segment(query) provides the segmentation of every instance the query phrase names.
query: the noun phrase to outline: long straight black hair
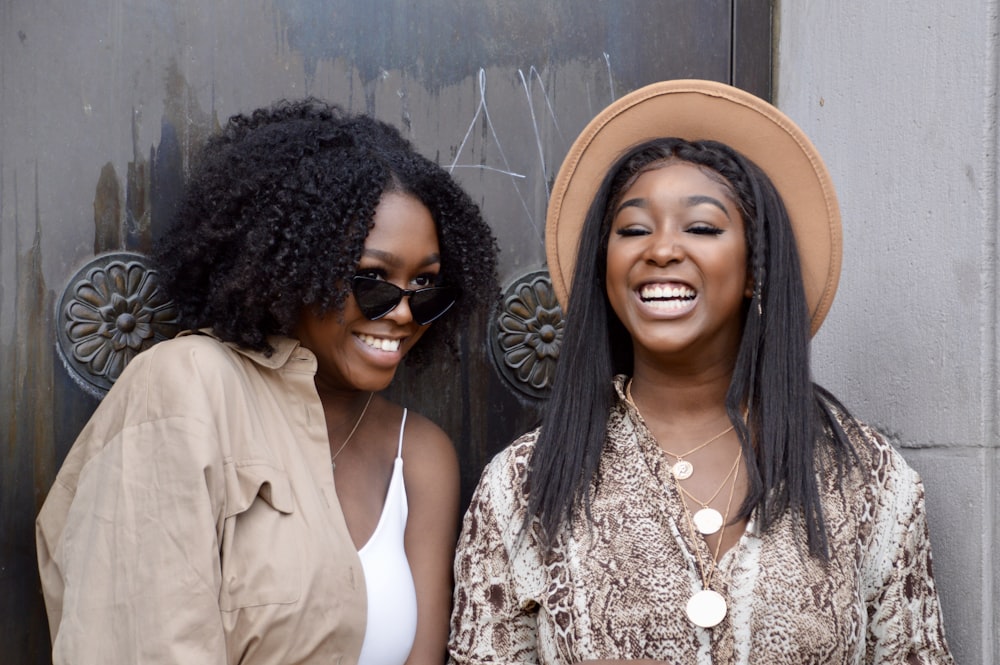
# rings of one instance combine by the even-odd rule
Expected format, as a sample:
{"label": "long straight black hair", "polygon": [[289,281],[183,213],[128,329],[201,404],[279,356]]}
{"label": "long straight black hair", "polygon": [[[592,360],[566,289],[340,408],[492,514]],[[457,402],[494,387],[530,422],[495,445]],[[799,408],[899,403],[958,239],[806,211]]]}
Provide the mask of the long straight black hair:
{"label": "long straight black hair", "polygon": [[582,230],[567,311],[561,356],[528,471],[528,519],[538,516],[549,543],[577,509],[584,509],[589,517],[590,495],[604,445],[609,413],[616,401],[612,377],[633,372],[632,339],[608,303],[605,286],[607,245],[615,202],[641,173],[674,162],[692,163],[728,186],[743,216],[749,267],[754,286],[753,296],[745,301],[743,331],[725,406],[739,437],[748,464],[749,492],[737,518],[746,518],[756,509],[760,528],[765,531],[789,509],[803,518],[810,552],[824,560],[828,558],[828,541],[817,487],[818,449],[829,440],[838,469],[855,455],[828,402],[842,408],[826,391],[812,384],[809,359],[809,317],[795,240],[786,208],[769,178],[759,167],[734,150],[718,142],[662,138],[645,142],[627,151],[610,169],[591,204]]}

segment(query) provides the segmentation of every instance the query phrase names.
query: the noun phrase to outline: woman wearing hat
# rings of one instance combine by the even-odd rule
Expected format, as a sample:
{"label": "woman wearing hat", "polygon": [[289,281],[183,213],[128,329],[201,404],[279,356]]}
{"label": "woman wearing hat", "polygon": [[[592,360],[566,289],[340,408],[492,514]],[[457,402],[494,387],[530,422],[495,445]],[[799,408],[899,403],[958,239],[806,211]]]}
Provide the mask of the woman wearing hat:
{"label": "woman wearing hat", "polygon": [[811,143],[790,120],[769,104],[735,88],[706,81],[674,81],[648,86],[613,103],[584,129],[560,170],[550,203],[547,232],[548,265],[567,317],[557,381],[540,428],[519,438],[487,465],[466,516],[458,550],[450,653],[454,663],[566,663],[626,660],[683,664],[730,663],[951,663],[941,621],[919,477],[877,431],[856,420],[834,397],[811,382],[807,345],[830,307],[840,268],[840,220],[831,179]]}

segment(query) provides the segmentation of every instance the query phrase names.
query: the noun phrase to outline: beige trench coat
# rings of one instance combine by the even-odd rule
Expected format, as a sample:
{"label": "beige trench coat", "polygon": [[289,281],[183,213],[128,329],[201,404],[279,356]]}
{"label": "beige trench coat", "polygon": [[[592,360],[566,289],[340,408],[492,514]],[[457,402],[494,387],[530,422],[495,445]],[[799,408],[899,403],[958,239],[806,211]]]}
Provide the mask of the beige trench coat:
{"label": "beige trench coat", "polygon": [[154,346],[131,362],[71,448],[36,522],[39,567],[52,636],[54,665],[132,665],[151,663],[278,665],[356,663],[365,631],[366,597],[363,572],[336,495],[323,410],[314,385],[315,356],[292,339],[270,339],[276,351],[269,357],[219,342],[208,334],[189,334]]}

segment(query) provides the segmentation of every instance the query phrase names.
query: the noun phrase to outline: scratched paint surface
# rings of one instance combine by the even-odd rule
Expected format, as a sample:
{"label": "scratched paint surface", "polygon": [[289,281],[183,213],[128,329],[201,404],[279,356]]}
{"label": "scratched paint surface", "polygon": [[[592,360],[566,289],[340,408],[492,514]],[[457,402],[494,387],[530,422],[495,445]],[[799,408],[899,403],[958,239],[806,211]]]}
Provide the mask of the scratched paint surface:
{"label": "scratched paint surface", "polygon": [[[704,0],[696,3],[683,0],[660,0],[655,5],[645,0],[619,0],[615,2],[539,2],[535,0],[491,0],[476,2],[429,0],[419,3],[384,0],[361,2],[350,0],[278,0],[274,3],[284,25],[290,47],[303,54],[306,76],[314,77],[320,60],[351,59],[363,84],[374,81],[387,71],[399,71],[433,90],[465,81],[477,66],[487,65],[509,69],[522,68],[526,62],[545,69],[579,59],[587,60],[602,52],[616,54],[616,71],[622,86],[629,90],[641,84],[642,72],[658,53],[668,52],[678,70],[702,68],[705,60],[717,54],[686,47],[715,34],[727,40],[729,3],[724,0]],[[684,21],[684,29],[676,29],[675,21]]]}
{"label": "scratched paint surface", "polygon": [[[599,109],[632,89],[661,78],[700,77],[732,81],[734,0],[621,0],[614,2],[551,0],[267,0],[249,5],[242,0],[159,0],[32,3],[25,0],[1,0],[0,9],[0,371],[0,590],[0,663],[48,663],[48,636],[34,562],[33,519],[64,455],[98,402],[79,388],[55,354],[56,304],[69,278],[97,253],[121,250],[146,252],[167,224],[196,150],[227,116],[285,97],[317,95],[395,123],[423,152],[451,170],[481,206],[500,241],[502,282],[544,267],[544,214],[551,182],[573,137]],[[467,332],[460,362],[446,360],[420,375],[404,369],[389,394],[440,423],[455,441],[462,463],[464,501],[485,462],[512,437],[531,426],[539,414],[539,403],[514,393],[496,373],[487,353],[485,319]],[[766,67],[770,51],[769,33],[750,35]],[[739,7],[770,5],[758,0],[740,0]]]}

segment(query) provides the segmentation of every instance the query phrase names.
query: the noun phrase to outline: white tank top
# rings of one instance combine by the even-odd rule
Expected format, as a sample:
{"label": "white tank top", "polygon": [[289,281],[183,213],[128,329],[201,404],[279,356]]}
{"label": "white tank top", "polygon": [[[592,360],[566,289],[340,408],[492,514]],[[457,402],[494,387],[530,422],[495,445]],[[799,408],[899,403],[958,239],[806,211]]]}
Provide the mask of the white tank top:
{"label": "white tank top", "polygon": [[366,630],[358,665],[404,665],[414,642],[417,620],[416,591],[404,547],[404,535],[408,511],[403,474],[403,461],[401,455],[406,415],[404,408],[399,437],[398,449],[389,486],[379,521],[369,540],[359,551],[367,589],[368,610]]}

